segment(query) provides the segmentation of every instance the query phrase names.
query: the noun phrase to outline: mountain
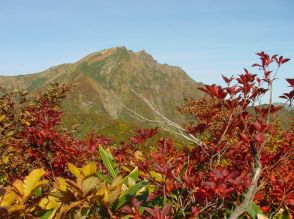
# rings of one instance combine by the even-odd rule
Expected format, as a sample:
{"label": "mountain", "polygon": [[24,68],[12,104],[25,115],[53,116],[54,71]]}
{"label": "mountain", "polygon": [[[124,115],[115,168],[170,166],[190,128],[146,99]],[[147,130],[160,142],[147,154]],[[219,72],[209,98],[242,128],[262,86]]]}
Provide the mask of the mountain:
{"label": "mountain", "polygon": [[77,83],[69,93],[68,98],[62,106],[66,113],[64,120],[66,124],[71,125],[76,122],[83,125],[79,128],[84,132],[91,128],[105,132],[119,131],[121,132],[128,131],[130,127],[140,126],[141,122],[132,115],[124,106],[125,105],[141,114],[152,118],[153,116],[149,110],[131,91],[130,86],[138,93],[146,97],[166,116],[180,122],[182,118],[180,114],[176,112],[176,107],[181,106],[184,98],[199,98],[204,95],[196,89],[202,85],[191,79],[181,68],[158,63],[153,57],[144,51],[134,52],[124,47],[118,47],[104,50],[91,54],[74,63],[61,65],[53,67],[39,73],[9,77],[0,76],[0,86],[31,90],[39,89],[48,85],[53,82]]}

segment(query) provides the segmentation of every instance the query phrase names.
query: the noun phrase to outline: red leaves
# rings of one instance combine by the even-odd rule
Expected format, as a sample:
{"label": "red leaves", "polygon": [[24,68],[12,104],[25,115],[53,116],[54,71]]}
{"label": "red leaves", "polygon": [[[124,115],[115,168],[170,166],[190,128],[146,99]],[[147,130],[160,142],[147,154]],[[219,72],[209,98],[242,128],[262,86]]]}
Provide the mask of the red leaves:
{"label": "red leaves", "polygon": [[276,57],[274,58],[276,62],[279,66],[289,61],[291,59],[287,58],[284,59],[283,56],[281,56],[278,58]]}
{"label": "red leaves", "polygon": [[[190,122],[187,130],[197,136],[203,137],[208,145],[207,154],[201,153],[200,149],[190,153],[190,165],[188,174],[183,176],[185,188],[190,188],[194,186],[193,194],[200,200],[214,200],[220,198],[232,199],[239,196],[247,189],[250,184],[252,172],[252,165],[255,160],[260,158],[263,167],[267,165],[277,165],[277,170],[273,171],[264,172],[261,178],[265,180],[265,186],[261,188],[264,194],[270,193],[276,199],[272,199],[266,195],[259,198],[258,203],[262,203],[261,205],[265,211],[270,211],[274,210],[282,199],[281,195],[287,190],[283,190],[286,185],[292,187],[293,191],[293,172],[285,167],[293,166],[293,159],[288,160],[288,156],[293,158],[293,150],[288,146],[293,144],[293,140],[289,143],[289,139],[293,139],[293,131],[289,134],[281,131],[279,125],[268,118],[272,118],[272,114],[282,109],[282,106],[266,105],[254,107],[256,114],[251,112],[248,106],[252,103],[256,103],[268,90],[269,85],[271,85],[276,78],[272,77],[273,72],[270,68],[272,63],[279,67],[290,60],[277,55],[271,56],[263,52],[257,53],[260,58],[261,63],[252,64],[262,69],[262,74],[259,78],[256,74],[251,73],[248,69],[244,69],[244,73],[235,78],[222,76],[228,87],[223,88],[215,84],[206,86],[200,89],[213,97],[214,105],[208,105],[203,100],[199,101],[190,101],[182,111],[196,119],[194,123]],[[279,169],[284,170],[289,176],[284,179],[279,181],[271,181],[267,179],[271,176],[279,174]],[[294,90],[280,97],[290,101],[290,106],[293,101],[294,94]],[[212,132],[211,125],[220,126],[220,132]],[[215,110],[219,112],[228,112],[228,117],[222,114],[222,120],[217,117],[220,113],[216,113]],[[294,79],[286,79],[292,89],[294,87]],[[293,197],[289,197],[289,201],[285,204],[289,207],[293,201]],[[225,121],[230,124],[222,126],[221,121]],[[197,181],[200,176],[203,182]],[[222,140],[215,142],[214,138]],[[287,164],[282,161],[283,159],[287,160]],[[276,164],[276,162],[282,162],[283,164]],[[199,208],[197,206],[196,214]],[[284,200],[288,200],[286,196]]]}
{"label": "red leaves", "polygon": [[239,77],[235,79],[239,82],[237,83],[239,83],[245,86],[249,86],[249,83],[254,81],[255,80],[256,74],[250,74],[245,68],[245,72],[247,73],[239,75]]}
{"label": "red leaves", "polygon": [[[132,203],[122,208],[120,212],[128,214],[134,218],[170,218],[170,213],[179,214],[176,209],[185,209],[189,212],[185,216],[199,215],[199,218],[207,218],[209,213],[216,211],[215,215],[222,217],[226,209],[233,209],[243,199],[254,174],[252,167],[259,158],[262,165],[262,174],[259,181],[264,184],[258,184],[259,191],[255,196],[255,202],[265,211],[274,212],[282,201],[287,208],[293,208],[294,201],[293,146],[294,141],[293,130],[285,131],[280,129],[277,123],[271,122],[267,117],[283,108],[281,106],[267,105],[255,107],[255,113],[248,106],[267,92],[266,86],[272,83],[271,72],[268,68],[272,62],[277,62],[279,66],[290,60],[276,55],[270,56],[263,52],[259,52],[261,63],[252,65],[263,68],[263,74],[261,78],[247,70],[236,78],[222,76],[227,86],[207,85],[199,89],[210,95],[200,100],[191,100],[180,110],[194,120],[185,125],[189,137],[200,139],[205,147],[199,147],[195,145],[189,145],[184,149],[175,147],[171,138],[160,139],[154,147],[149,147],[148,140],[158,132],[158,128],[152,129],[138,129],[134,137],[130,138],[131,143],[124,143],[120,147],[112,148],[113,156],[118,163],[123,167],[121,171],[127,172],[136,165],[140,171],[139,177],[146,179],[157,189],[144,200],[133,199]],[[43,97],[38,104],[27,109],[30,113],[30,125],[26,126],[17,133],[22,140],[16,144],[30,160],[38,160],[38,165],[44,166],[47,170],[47,176],[54,172],[54,176],[64,174],[64,166],[67,161],[77,163],[91,159],[95,160],[98,144],[106,145],[110,144],[110,140],[102,136],[97,136],[92,132],[83,140],[79,140],[66,131],[58,131],[57,127],[63,114],[56,107],[58,101],[52,102]],[[294,94],[294,79],[286,79],[293,91],[284,94],[282,98],[292,101]],[[176,205],[167,207],[162,204],[163,199]],[[141,206],[153,206],[153,208],[146,208],[144,213],[140,212]],[[154,203],[158,203],[162,206],[154,207]],[[140,152],[138,148],[149,149]]]}
{"label": "red leaves", "polygon": [[232,75],[230,78],[225,77],[227,76],[222,75],[222,77],[226,84],[227,83],[229,85],[231,83],[234,78]]}
{"label": "red leaves", "polygon": [[[171,206],[167,205],[166,205],[161,208],[156,206],[153,208],[147,208],[147,206],[144,210],[149,213],[151,217],[149,218],[155,219],[169,219],[173,218],[169,215],[171,215]],[[146,217],[148,218],[150,217]]]}
{"label": "red leaves", "polygon": [[253,125],[256,131],[257,130],[259,132],[265,132],[268,126],[263,120],[256,120],[253,124]]}
{"label": "red leaves", "polygon": [[[274,58],[272,58],[267,54],[263,52],[265,51],[262,51],[258,53],[255,53],[260,57],[261,63],[260,67],[261,66],[265,71],[265,68],[269,66],[269,64],[271,64],[274,60]],[[259,65],[254,65],[257,66]]]}
{"label": "red leaves", "polygon": [[128,215],[132,215],[132,218],[135,219],[141,219],[142,217],[141,212],[140,214],[140,209],[142,202],[143,201],[139,201],[135,198],[133,198],[131,204],[133,206],[127,205],[123,206],[120,211],[124,213],[127,213]]}
{"label": "red leaves", "polygon": [[292,88],[292,91],[291,91],[287,93],[282,93],[284,94],[279,97],[285,99],[286,99],[290,106],[292,106],[292,105],[294,101],[294,79],[286,79],[290,86],[288,86]]}
{"label": "red leaves", "polygon": [[291,107],[293,102],[294,96],[294,90],[288,93],[283,93],[283,95],[279,96],[280,98],[284,99],[288,100],[286,101],[290,103],[289,104]]}
{"label": "red leaves", "polygon": [[136,134],[135,136],[130,138],[130,140],[131,140],[133,144],[139,144],[145,142],[145,141],[158,133],[158,128],[153,128],[155,129],[140,129],[136,130]]}
{"label": "red leaves", "polygon": [[265,135],[262,133],[258,133],[255,137],[255,138],[259,143],[263,143],[265,140]]}
{"label": "red leaves", "polygon": [[233,85],[235,86],[227,87],[224,89],[232,96],[236,94],[242,90],[240,89],[242,88],[238,87],[238,85]]}
{"label": "red leaves", "polygon": [[270,105],[272,106],[264,107],[256,107],[254,108],[257,113],[263,118],[265,118],[268,114],[269,113],[271,114],[276,112],[282,109],[284,107],[282,106],[278,106]]}
{"label": "red leaves", "polygon": [[28,160],[32,161],[36,165],[40,166],[56,176],[65,174],[65,164],[68,162],[72,162],[77,164],[93,158],[96,154],[98,145],[106,145],[110,143],[109,139],[102,136],[97,136],[91,131],[83,141],[76,138],[69,132],[65,129],[61,130],[58,126],[61,125],[61,120],[64,113],[60,109],[58,106],[60,102],[64,97],[67,87],[54,85],[54,87],[43,93],[30,104],[24,108],[26,124],[18,131],[17,136],[19,138],[13,145],[22,153],[26,155]]}
{"label": "red leaves", "polygon": [[268,212],[270,209],[270,207],[268,206],[264,206],[260,208],[263,212]]}
{"label": "red leaves", "polygon": [[265,68],[269,66],[274,60],[278,65],[279,66],[289,61],[290,60],[289,58],[285,58],[282,56],[278,57],[278,55],[276,54],[271,57],[267,54],[262,51],[263,52],[256,53],[260,58],[261,62],[261,66],[260,64],[253,64],[252,67],[256,66],[261,67],[265,70]]}
{"label": "red leaves", "polygon": [[245,174],[240,174],[239,171],[235,170],[231,170],[225,169],[221,167],[218,167],[218,168],[212,171],[210,175],[209,181],[204,183],[205,188],[211,193],[214,194],[218,195],[220,197],[228,197],[232,195],[232,192],[236,192],[238,193],[242,191],[247,185],[247,178]]}
{"label": "red leaves", "polygon": [[205,87],[203,88],[197,88],[200,90],[209,94],[210,96],[215,97],[219,99],[224,99],[226,97],[227,93],[221,86],[218,86],[214,84],[212,85],[205,85]]}
{"label": "red leaves", "polygon": [[85,154],[94,155],[97,150],[99,145],[106,146],[106,145],[110,145],[111,141],[110,139],[102,135],[96,136],[93,131],[92,131],[88,133],[84,140],[72,139],[71,146],[74,150],[74,151],[79,153],[81,154]]}
{"label": "red leaves", "polygon": [[294,88],[294,79],[286,79],[287,83],[288,82],[290,86],[288,87],[292,87],[293,90]]}

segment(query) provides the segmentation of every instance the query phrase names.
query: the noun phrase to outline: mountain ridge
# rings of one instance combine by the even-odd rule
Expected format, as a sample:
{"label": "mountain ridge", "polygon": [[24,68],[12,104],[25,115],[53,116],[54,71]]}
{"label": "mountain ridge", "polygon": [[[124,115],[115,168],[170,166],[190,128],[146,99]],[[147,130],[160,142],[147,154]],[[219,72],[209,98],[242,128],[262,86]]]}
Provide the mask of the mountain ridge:
{"label": "mountain ridge", "polygon": [[[0,86],[8,88],[27,90],[33,90],[40,89],[47,86],[51,83],[74,83],[76,84],[68,94],[68,98],[63,102],[62,107],[65,112],[64,122],[67,126],[71,126],[76,123],[82,124],[80,130],[81,135],[85,133],[90,129],[94,129],[102,133],[111,134],[121,133],[121,128],[125,132],[145,125],[133,116],[124,106],[125,105],[134,110],[140,114],[152,119],[156,119],[155,115],[133,94],[132,89],[147,98],[163,114],[179,123],[183,121],[184,117],[176,110],[177,107],[182,106],[184,98],[188,98],[199,99],[205,95],[196,88],[204,85],[202,83],[196,82],[184,71],[180,67],[163,64],[158,63],[153,57],[144,50],[136,52],[129,50],[125,47],[114,47],[89,54],[75,62],[57,65],[40,72],[25,75],[11,76],[0,76]],[[293,109],[281,111],[281,122],[284,127],[287,127],[288,119],[293,117]]]}
{"label": "mountain ridge", "polygon": [[154,118],[154,116],[135,95],[131,92],[130,87],[147,98],[165,115],[178,121],[181,121],[183,117],[176,112],[176,108],[182,105],[184,98],[190,98],[198,99],[204,95],[197,88],[204,84],[195,82],[190,76],[179,67],[159,63],[149,54],[143,50],[136,52],[129,50],[125,47],[116,47],[92,53],[75,62],[63,64],[51,67],[46,70],[36,73],[26,75],[12,76],[0,76],[0,86],[5,87],[32,90],[40,89],[56,82],[63,83],[77,83],[69,93],[67,100],[63,103],[63,107],[66,113],[65,120],[70,126],[73,122],[73,118],[77,118],[77,122],[85,122],[82,128],[87,129],[91,126],[95,129],[99,130],[103,129],[110,124],[122,121],[139,125],[142,125],[122,106],[125,105],[150,118]]}

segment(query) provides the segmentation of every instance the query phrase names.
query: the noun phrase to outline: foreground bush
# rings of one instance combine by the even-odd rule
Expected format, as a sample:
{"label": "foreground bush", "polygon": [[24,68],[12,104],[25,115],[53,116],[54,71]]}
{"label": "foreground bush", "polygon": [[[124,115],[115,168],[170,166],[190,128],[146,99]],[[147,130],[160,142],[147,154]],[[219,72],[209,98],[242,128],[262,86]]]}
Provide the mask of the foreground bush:
{"label": "foreground bush", "polygon": [[[207,85],[200,89],[208,95],[200,100],[188,100],[179,111],[193,119],[180,126],[162,116],[163,120],[157,124],[168,124],[162,128],[183,137],[192,143],[176,150],[171,138],[161,139],[157,145],[149,145],[148,140],[157,133],[158,129],[139,129],[134,136],[117,147],[110,146],[110,140],[102,136],[97,136],[92,132],[83,140],[77,139],[70,131],[63,128],[61,122],[62,114],[59,105],[69,87],[55,84],[45,92],[38,93],[34,100],[26,93],[18,92],[18,96],[12,93],[3,95],[0,100],[1,151],[1,182],[4,186],[0,200],[0,215],[4,218],[33,217],[50,218],[206,218],[292,218],[294,209],[294,162],[293,158],[294,124],[287,130],[281,128],[278,121],[278,112],[284,107],[272,105],[273,83],[279,68],[289,60],[277,55],[271,56],[263,52],[257,54],[262,62],[253,65],[261,69],[261,75],[254,74],[245,69],[243,74],[229,78],[222,76],[227,86]],[[291,106],[294,96],[294,79],[287,79],[291,91],[280,96]],[[258,104],[260,99],[269,92],[269,103],[265,105]],[[276,63],[277,71],[270,69]]]}
{"label": "foreground bush", "polygon": [[47,195],[43,193],[43,188],[48,184],[48,180],[42,180],[46,173],[44,169],[35,169],[22,181],[17,179],[11,186],[6,188],[6,193],[2,198],[0,204],[2,207],[1,217],[13,218],[24,217],[32,218],[38,216],[42,218],[70,218],[86,216],[88,215],[98,217],[102,215],[109,217],[111,216],[130,200],[136,196],[145,196],[149,194],[148,181],[143,181],[137,182],[138,178],[138,169],[136,168],[128,175],[124,176],[120,175],[114,166],[111,155],[100,146],[100,154],[107,169],[110,177],[98,172],[95,162],[91,162],[79,168],[69,162],[68,169],[71,174],[75,176],[75,180],[59,177],[55,178],[53,183],[54,187]]}

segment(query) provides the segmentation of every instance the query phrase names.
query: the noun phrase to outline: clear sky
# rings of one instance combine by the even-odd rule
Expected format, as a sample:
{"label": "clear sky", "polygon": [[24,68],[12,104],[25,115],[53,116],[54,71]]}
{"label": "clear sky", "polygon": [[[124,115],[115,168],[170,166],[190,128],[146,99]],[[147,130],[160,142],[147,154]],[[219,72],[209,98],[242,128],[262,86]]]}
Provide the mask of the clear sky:
{"label": "clear sky", "polygon": [[[243,67],[247,67],[257,60],[254,53],[261,50],[271,53],[277,53],[293,59],[281,69],[280,77],[294,77],[294,0],[172,0],[115,0],[48,0],[2,0],[0,4],[0,75],[13,75],[37,72],[58,64],[73,62],[92,52],[112,47],[123,46],[135,51],[144,49],[160,62],[182,67],[193,79],[207,83],[220,83],[221,74],[231,75],[241,73]],[[283,80],[276,84],[276,96],[286,89],[286,84]]]}

